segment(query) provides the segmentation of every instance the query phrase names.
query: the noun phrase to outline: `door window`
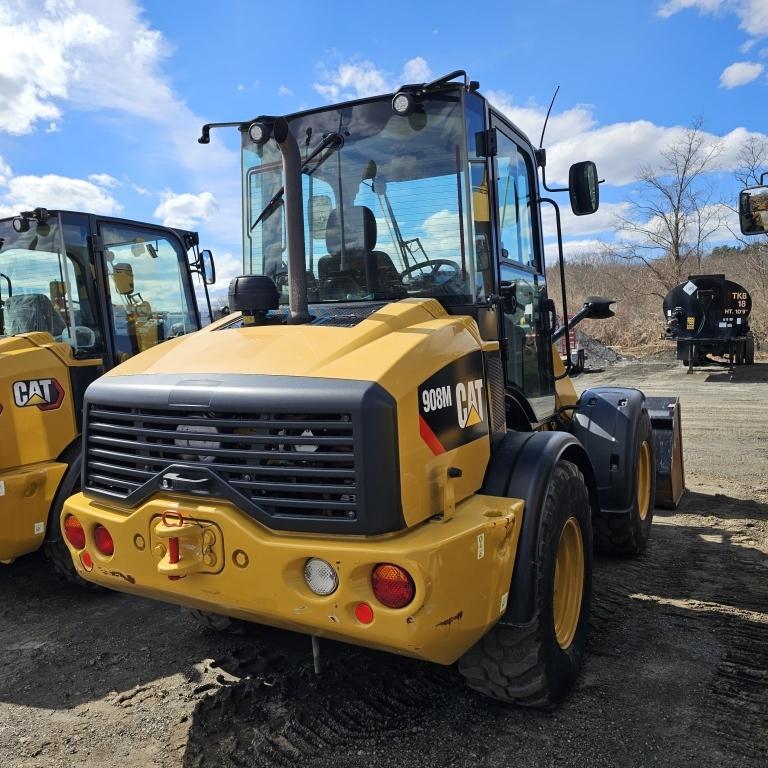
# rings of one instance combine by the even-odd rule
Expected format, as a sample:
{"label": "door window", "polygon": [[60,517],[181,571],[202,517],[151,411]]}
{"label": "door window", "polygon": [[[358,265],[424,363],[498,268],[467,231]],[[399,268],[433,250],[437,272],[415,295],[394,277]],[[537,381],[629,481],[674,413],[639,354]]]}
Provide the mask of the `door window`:
{"label": "door window", "polygon": [[533,213],[535,187],[532,162],[511,138],[498,131],[497,180],[498,229],[501,259],[500,276],[505,297],[503,305],[503,335],[506,340],[506,378],[509,388],[522,392],[540,422],[553,414],[555,402],[550,333],[547,320],[542,312],[542,303],[546,297],[545,276],[539,272]]}
{"label": "door window", "polygon": [[530,164],[515,142],[499,132],[498,136],[497,177],[497,198],[499,202],[499,229],[501,258],[513,261],[532,268],[537,266],[535,256],[532,221],[532,191]]}
{"label": "door window", "polygon": [[169,338],[182,335],[197,328],[186,279],[186,254],[178,241],[161,231],[124,225],[102,224],[100,228],[105,250],[105,260],[111,298],[111,308],[115,333],[117,361],[120,362]]}

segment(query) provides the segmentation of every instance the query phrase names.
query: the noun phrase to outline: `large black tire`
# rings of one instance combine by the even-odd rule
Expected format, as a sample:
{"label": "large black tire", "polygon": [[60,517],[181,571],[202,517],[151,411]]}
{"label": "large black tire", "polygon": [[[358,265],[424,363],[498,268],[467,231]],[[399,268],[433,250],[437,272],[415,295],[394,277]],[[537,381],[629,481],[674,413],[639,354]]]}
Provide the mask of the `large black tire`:
{"label": "large black tire", "polygon": [[[551,708],[558,704],[569,691],[580,672],[586,639],[591,589],[592,565],[592,539],[589,496],[582,474],[573,463],[562,460],[555,466],[542,509],[537,550],[537,575],[533,621],[523,626],[498,623],[459,660],[458,668],[470,687],[486,696],[505,702],[529,707]],[[564,648],[559,641],[555,625],[555,592],[557,556],[564,530],[572,529],[575,524],[578,528],[583,566],[580,595],[577,587],[572,596],[571,606],[574,619],[571,639],[565,638]]]}
{"label": "large black tire", "polygon": [[67,547],[62,538],[60,531],[60,525],[64,502],[71,496],[80,491],[81,483],[81,445],[79,440],[63,453],[61,459],[69,464],[55,495],[49,515],[46,534],[46,541],[43,546],[44,555],[51,565],[54,572],[71,585],[87,589],[96,590],[101,589],[97,585],[86,581],[78,575]]}
{"label": "large black tire", "polygon": [[[644,409],[641,414],[635,441],[632,463],[627,472],[627,482],[632,482],[632,506],[626,512],[598,512],[593,518],[594,535],[596,549],[603,554],[626,556],[637,556],[645,550],[650,534],[653,517],[656,481],[654,445],[651,422],[648,412]],[[640,469],[645,462],[648,475],[641,474]],[[644,446],[648,447],[644,457]]]}
{"label": "large black tire", "polygon": [[746,365],[754,365],[754,339],[751,335],[746,339],[744,361]]}

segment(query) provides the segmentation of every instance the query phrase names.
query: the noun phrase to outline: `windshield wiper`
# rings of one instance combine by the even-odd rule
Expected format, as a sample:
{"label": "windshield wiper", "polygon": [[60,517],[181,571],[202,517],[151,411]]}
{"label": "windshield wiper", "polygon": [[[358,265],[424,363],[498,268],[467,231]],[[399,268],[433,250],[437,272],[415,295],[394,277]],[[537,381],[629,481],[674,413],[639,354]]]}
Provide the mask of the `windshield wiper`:
{"label": "windshield wiper", "polygon": [[[332,132],[324,136],[317,146],[305,159],[300,166],[302,171],[322,152],[327,149],[331,150],[318,161],[316,165],[307,175],[312,175],[328,158],[342,147],[344,142],[342,135],[336,132]],[[284,186],[281,186],[266,205],[251,226],[249,231],[253,231],[259,223],[273,213],[281,202],[284,192]]]}

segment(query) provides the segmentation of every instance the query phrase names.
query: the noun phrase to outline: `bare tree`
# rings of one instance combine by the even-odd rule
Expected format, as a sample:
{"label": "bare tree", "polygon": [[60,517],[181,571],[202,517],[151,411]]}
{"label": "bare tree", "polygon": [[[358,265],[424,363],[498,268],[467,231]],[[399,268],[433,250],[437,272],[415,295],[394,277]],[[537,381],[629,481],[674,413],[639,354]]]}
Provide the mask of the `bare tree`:
{"label": "bare tree", "polygon": [[712,170],[722,147],[720,141],[713,141],[704,133],[701,120],[696,120],[679,139],[661,154],[661,160],[657,167],[648,166],[641,169],[637,177],[637,191],[630,201],[627,214],[617,218],[614,225],[622,241],[614,250],[622,259],[643,264],[657,286],[651,293],[662,296],[683,278],[694,262],[699,270],[707,241],[722,224],[722,210],[716,199],[714,188],[705,176]]}
{"label": "bare tree", "polygon": [[737,158],[739,164],[737,169],[734,173],[736,180],[744,187],[755,186],[760,183],[761,173],[768,171],[768,140],[763,136],[751,134],[740,147]]}

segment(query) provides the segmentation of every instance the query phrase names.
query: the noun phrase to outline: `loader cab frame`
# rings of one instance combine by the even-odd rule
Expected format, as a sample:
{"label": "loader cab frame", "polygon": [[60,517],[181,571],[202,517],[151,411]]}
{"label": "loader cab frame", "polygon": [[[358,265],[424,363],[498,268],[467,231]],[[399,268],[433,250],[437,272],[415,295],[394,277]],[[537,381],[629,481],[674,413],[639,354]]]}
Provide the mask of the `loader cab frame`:
{"label": "loader cab frame", "polygon": [[[296,141],[301,179],[302,227],[293,227],[294,240],[301,237],[310,319],[328,304],[352,304],[359,315],[367,303],[373,311],[381,302],[411,296],[437,298],[450,313],[474,316],[484,339],[500,341],[500,359],[513,423],[524,428],[550,420],[555,412],[555,377],[551,351],[552,305],[547,296],[538,171],[541,156],[522,132],[468,85],[448,81],[433,88],[406,86],[397,94],[349,102],[278,118],[263,117],[239,125],[242,143],[244,273],[272,276],[281,291],[283,304],[288,303],[290,218],[286,197],[288,187],[276,132],[290,133]],[[582,188],[570,192],[582,203],[580,214],[592,212],[583,200]],[[371,268],[386,272],[386,280],[371,281]],[[361,246],[366,253],[361,261],[349,255]],[[366,218],[356,230],[354,220]],[[398,98],[405,106],[398,114]]]}
{"label": "loader cab frame", "polygon": [[197,233],[115,218],[75,212],[39,209],[0,221],[0,334],[10,335],[38,331],[48,332],[57,340],[69,343],[77,360],[100,359],[108,369],[157,342],[201,327],[192,274],[199,274],[210,313],[206,276],[207,258],[199,252]]}

